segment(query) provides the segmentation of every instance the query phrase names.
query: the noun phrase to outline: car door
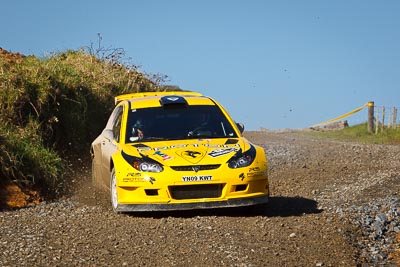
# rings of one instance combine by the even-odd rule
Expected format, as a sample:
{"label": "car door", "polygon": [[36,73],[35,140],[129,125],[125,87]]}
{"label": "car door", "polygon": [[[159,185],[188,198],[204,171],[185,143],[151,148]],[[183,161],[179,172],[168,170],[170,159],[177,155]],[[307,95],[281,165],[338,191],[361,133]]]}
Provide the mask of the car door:
{"label": "car door", "polygon": [[103,184],[109,187],[109,183],[111,168],[111,158],[113,154],[117,152],[119,144],[121,140],[121,128],[123,116],[123,106],[121,105],[116,107],[116,108],[113,112],[109,122],[106,128],[102,133],[103,137],[101,143],[101,166],[102,180]]}

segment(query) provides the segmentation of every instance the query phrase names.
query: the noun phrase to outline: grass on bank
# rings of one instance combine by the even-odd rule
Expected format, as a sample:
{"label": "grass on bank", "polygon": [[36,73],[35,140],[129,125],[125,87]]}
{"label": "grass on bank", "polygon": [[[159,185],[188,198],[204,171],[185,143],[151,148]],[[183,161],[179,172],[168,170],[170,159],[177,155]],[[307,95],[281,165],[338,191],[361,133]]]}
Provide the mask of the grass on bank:
{"label": "grass on bank", "polygon": [[57,193],[63,185],[66,166],[65,157],[73,155],[81,155],[90,151],[90,144],[103,128],[109,115],[114,107],[114,96],[126,93],[167,90],[147,75],[140,73],[135,66],[119,63],[122,55],[120,49],[112,60],[101,58],[84,50],[59,52],[45,58],[38,58],[34,56],[26,56],[16,53],[11,53],[0,48],[0,181],[13,181],[19,184],[26,184],[37,185],[47,190],[51,194]]}
{"label": "grass on bank", "polygon": [[41,190],[43,195],[50,198],[58,195],[64,186],[63,175],[65,168],[65,161],[58,155],[56,151],[45,146],[39,134],[36,132],[38,128],[35,121],[31,121],[26,127],[22,128],[14,127],[8,123],[4,122],[0,128],[0,169],[1,177],[10,179],[22,188],[35,186],[37,188],[49,188],[52,190]]}
{"label": "grass on bank", "polygon": [[364,124],[360,124],[339,130],[329,131],[319,131],[307,132],[307,134],[320,137],[328,138],[340,141],[358,142],[362,143],[371,144],[400,144],[400,128],[379,128],[378,133],[369,133],[367,129],[367,123],[362,123]]}

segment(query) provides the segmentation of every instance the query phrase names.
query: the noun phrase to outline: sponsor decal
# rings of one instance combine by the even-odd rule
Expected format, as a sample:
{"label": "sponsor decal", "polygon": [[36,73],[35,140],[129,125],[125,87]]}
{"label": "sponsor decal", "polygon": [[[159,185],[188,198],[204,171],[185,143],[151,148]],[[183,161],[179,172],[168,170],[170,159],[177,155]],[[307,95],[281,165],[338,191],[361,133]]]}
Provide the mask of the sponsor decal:
{"label": "sponsor decal", "polygon": [[261,176],[266,176],[267,174],[267,172],[255,172],[251,173],[248,173],[247,175],[248,177]]}
{"label": "sponsor decal", "polygon": [[134,177],[139,176],[141,176],[141,173],[127,173],[128,178],[130,176]]}
{"label": "sponsor decal", "polygon": [[168,160],[172,159],[172,157],[160,151],[156,151],[153,155],[157,155],[161,157],[162,157],[163,160],[166,161],[164,160]]}
{"label": "sponsor decal", "polygon": [[203,144],[198,144],[194,143],[196,144],[176,144],[169,146],[153,147],[155,148],[142,146],[141,147],[137,147],[138,152],[142,152],[154,150],[155,151],[165,150],[179,148],[189,148],[191,147],[196,148],[200,147],[215,148],[221,148],[230,149],[240,147],[239,143],[232,146],[233,145],[221,144],[207,144],[209,143]]}
{"label": "sponsor decal", "polygon": [[139,172],[130,172],[126,174],[127,177],[122,178],[122,182],[127,183],[144,182],[146,182],[144,178],[140,176],[142,176],[143,175]]}
{"label": "sponsor decal", "polygon": [[200,175],[196,175],[194,176],[183,176],[182,179],[183,182],[187,182],[204,181],[210,181],[212,180],[212,176],[210,175],[204,175],[198,176]]}
{"label": "sponsor decal", "polygon": [[140,177],[125,177],[121,180],[125,183],[132,182],[146,182],[147,180],[146,178]]}
{"label": "sponsor decal", "polygon": [[152,177],[148,177],[147,179],[152,185],[156,180],[156,179]]}
{"label": "sponsor decal", "polygon": [[178,144],[174,145],[171,145],[170,147],[171,149],[178,148],[186,148],[187,146],[187,144]]}
{"label": "sponsor decal", "polygon": [[182,153],[186,156],[188,156],[192,158],[197,158],[197,157],[202,155],[203,154],[197,151],[185,151]]}
{"label": "sponsor decal", "polygon": [[214,150],[207,154],[212,157],[217,157],[228,154],[232,152],[236,152],[237,150],[237,148],[233,147],[232,148],[222,149],[218,149]]}
{"label": "sponsor decal", "polygon": [[254,168],[249,168],[249,172],[259,172],[260,170],[260,168],[258,167],[252,167]]}
{"label": "sponsor decal", "polygon": [[[154,150],[157,151],[161,150],[165,150],[170,149],[166,146],[161,146],[163,147],[155,147]],[[151,148],[150,149],[151,151]]]}
{"label": "sponsor decal", "polygon": [[207,151],[203,148],[199,148],[196,150],[191,150],[183,149],[176,151],[176,154],[183,158],[184,159],[194,164],[196,164],[203,158]]}
{"label": "sponsor decal", "polygon": [[[136,175],[137,177],[126,177],[122,178],[122,180],[124,183],[135,182],[150,182],[152,185],[156,180],[156,179],[152,177],[138,177],[139,176],[141,175]],[[129,173],[128,175],[130,175]]]}

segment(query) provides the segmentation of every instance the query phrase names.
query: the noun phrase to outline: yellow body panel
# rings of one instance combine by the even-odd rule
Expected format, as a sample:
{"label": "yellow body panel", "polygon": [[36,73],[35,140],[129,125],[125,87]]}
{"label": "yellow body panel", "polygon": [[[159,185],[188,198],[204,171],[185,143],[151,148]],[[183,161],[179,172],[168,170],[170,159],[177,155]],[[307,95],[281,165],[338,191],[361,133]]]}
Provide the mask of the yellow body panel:
{"label": "yellow body panel", "polygon": [[[137,171],[132,168],[120,154],[116,154],[114,158],[114,166],[118,166],[116,169],[117,185],[120,204],[177,204],[203,202],[224,201],[236,199],[259,197],[269,195],[269,190],[267,170],[267,161],[263,152],[259,151],[258,156],[250,166],[240,169],[230,169],[225,162],[218,168],[214,170],[203,170],[196,172],[192,170],[176,172],[169,166],[164,165],[164,171],[161,173],[146,173]],[[163,155],[167,155],[173,157],[178,154],[180,149],[184,144],[186,148],[200,151],[206,147],[207,152],[223,148],[226,149],[235,148],[235,145],[226,146],[221,143],[213,143],[197,140],[192,143],[179,141],[169,142],[161,146],[157,145],[148,150],[141,151],[141,153],[152,152],[148,155],[154,155],[154,152],[159,151]],[[174,199],[170,189],[181,186],[185,187],[195,185],[220,185],[221,189],[221,194],[216,197],[189,199]],[[189,163],[183,159],[178,158],[175,164],[181,166]],[[202,159],[202,165],[215,164],[212,160]],[[197,181],[183,181],[184,177],[196,177]],[[212,180],[201,181],[202,176],[207,178]],[[194,144],[197,149],[192,149]]]}
{"label": "yellow body panel", "polygon": [[170,91],[168,92],[146,92],[136,93],[126,94],[118,96],[115,97],[115,103],[116,105],[120,102],[124,100],[130,100],[140,98],[142,98],[157,97],[158,100],[160,96],[180,95],[189,96],[202,96],[202,94],[200,93],[195,92],[175,91]]}
{"label": "yellow body panel", "polygon": [[[111,188],[114,210],[119,211],[158,210],[167,210],[245,206],[260,204],[268,201],[269,191],[267,161],[263,148],[251,143],[243,137],[236,124],[222,106],[214,100],[199,93],[189,92],[152,92],[123,95],[115,98],[117,105],[104,131],[92,144],[94,179],[108,187],[113,179]],[[216,106],[225,118],[227,124],[232,131],[229,136],[214,138],[184,138],[175,140],[130,142],[125,140],[128,124],[128,113],[145,108],[160,108],[163,104],[161,98],[170,95],[172,100],[178,96],[183,99],[186,106]],[[232,160],[242,156],[247,153],[252,157],[251,163],[242,167],[236,167],[230,166]],[[150,162],[158,166],[162,171],[154,172],[139,170],[136,164],[143,161]],[[118,138],[113,137],[117,122]]]}

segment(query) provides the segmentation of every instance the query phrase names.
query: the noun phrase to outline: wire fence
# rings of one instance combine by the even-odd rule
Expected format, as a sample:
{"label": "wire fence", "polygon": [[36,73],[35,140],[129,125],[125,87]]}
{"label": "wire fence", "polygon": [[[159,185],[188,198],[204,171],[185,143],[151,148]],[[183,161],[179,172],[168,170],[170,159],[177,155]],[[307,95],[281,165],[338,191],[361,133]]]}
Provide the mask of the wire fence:
{"label": "wire fence", "polygon": [[375,130],[374,128],[375,133],[381,132],[385,130],[383,129],[390,128],[400,128],[400,120],[398,116],[398,108],[396,107],[388,107],[390,108],[383,106],[375,106],[374,109],[374,122]]}
{"label": "wire fence", "polygon": [[373,101],[366,104],[347,113],[337,117],[315,125],[311,126],[311,128],[319,127],[328,128],[336,123],[339,126],[350,126],[365,123],[367,122],[368,126],[368,131],[376,134],[382,132],[386,129],[393,129],[400,128],[400,118],[398,115],[398,108],[396,107],[375,106]]}

